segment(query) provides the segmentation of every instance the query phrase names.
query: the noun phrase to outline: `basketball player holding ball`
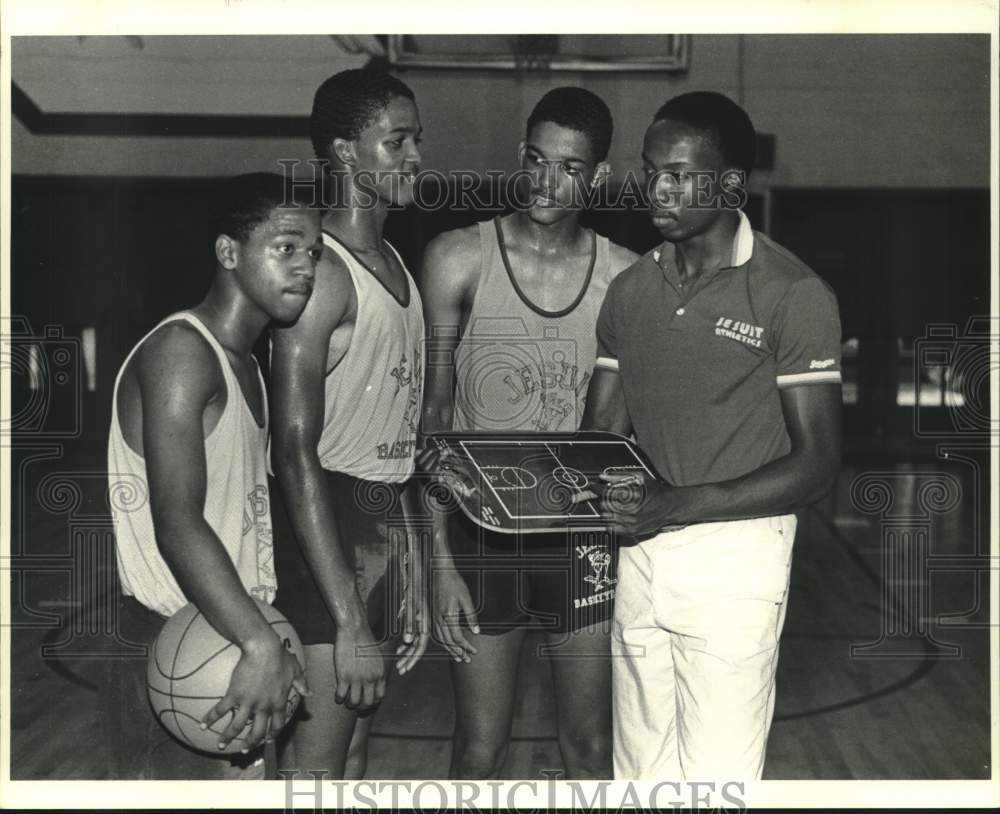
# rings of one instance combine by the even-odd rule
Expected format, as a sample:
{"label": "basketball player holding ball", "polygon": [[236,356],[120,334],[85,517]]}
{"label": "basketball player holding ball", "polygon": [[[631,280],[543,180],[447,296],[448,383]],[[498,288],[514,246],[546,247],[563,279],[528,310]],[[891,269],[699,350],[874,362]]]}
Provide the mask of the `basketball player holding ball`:
{"label": "basketball player holding ball", "polygon": [[[169,316],[145,336],[129,355],[117,376],[107,455],[121,593],[118,610],[120,638],[150,647],[168,617],[190,602],[196,606],[215,629],[242,650],[225,695],[203,720],[206,728],[233,711],[232,721],[219,735],[222,749],[250,724],[244,756],[213,756],[184,747],[159,726],[146,703],[145,660],[133,658],[108,659],[109,685],[104,719],[110,731],[115,779],[264,779],[264,766],[257,747],[283,726],[289,690],[309,693],[301,666],[271,629],[252,599],[270,603],[275,593],[265,447],[268,428],[268,410],[263,384],[251,349],[269,322],[295,321],[309,298],[321,249],[319,212],[290,204],[290,192],[280,175],[256,174],[231,180],[223,196],[215,245],[216,271],[207,297],[194,308]],[[137,499],[129,506],[121,496],[131,492]]]}
{"label": "basketball player holding ball", "polygon": [[[516,213],[443,234],[428,245],[424,265],[426,318],[430,339],[423,431],[573,431],[578,427],[596,353],[595,324],[604,293],[615,274],[632,263],[637,256],[578,224],[586,196],[602,184],[611,170],[605,161],[612,137],[612,116],[603,101],[586,90],[566,86],[548,92],[533,109],[518,153],[522,171]],[[522,645],[529,623],[543,629],[555,683],[559,744],[568,778],[605,778],[611,775],[611,753],[609,620],[615,583],[608,541],[592,544],[567,534],[503,535],[482,530],[458,512],[436,518],[433,575],[435,633],[452,656],[456,711],[451,776],[461,778],[499,777],[508,749]]]}
{"label": "basketball player holding ball", "polygon": [[316,91],[310,124],[314,150],[330,169],[329,208],[323,218],[324,254],[317,268],[314,294],[296,325],[274,332],[271,366],[275,416],[271,458],[283,500],[274,502],[276,564],[282,589],[277,607],[287,616],[303,642],[312,696],[305,700],[278,759],[281,768],[303,772],[326,770],[331,778],[359,779],[365,773],[367,736],[374,711],[387,690],[387,665],[395,647],[397,671],[406,672],[423,653],[429,634],[429,619],[421,612],[422,580],[410,580],[409,596],[400,596],[400,585],[420,557],[410,556],[408,480],[412,474],[422,392],[423,321],[420,295],[400,256],[382,237],[389,206],[409,204],[419,161],[420,122],[412,91],[398,79],[373,69],[343,71],[327,79]]}

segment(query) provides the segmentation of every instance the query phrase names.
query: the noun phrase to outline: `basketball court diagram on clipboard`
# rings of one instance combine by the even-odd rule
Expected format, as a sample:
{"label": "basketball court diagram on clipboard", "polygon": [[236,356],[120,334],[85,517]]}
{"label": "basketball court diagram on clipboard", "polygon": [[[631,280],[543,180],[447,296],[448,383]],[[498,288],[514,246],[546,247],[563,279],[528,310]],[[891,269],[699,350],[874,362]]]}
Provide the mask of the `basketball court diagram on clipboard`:
{"label": "basketball court diagram on clipboard", "polygon": [[601,513],[596,499],[584,495],[603,492],[606,485],[601,475],[633,476],[640,481],[659,480],[652,466],[628,438],[607,432],[579,432],[539,435],[446,433],[433,436],[439,450],[450,450],[476,488],[471,495],[457,497],[464,512],[482,527],[505,533],[534,533],[569,529],[584,530],[605,530],[609,525]]}

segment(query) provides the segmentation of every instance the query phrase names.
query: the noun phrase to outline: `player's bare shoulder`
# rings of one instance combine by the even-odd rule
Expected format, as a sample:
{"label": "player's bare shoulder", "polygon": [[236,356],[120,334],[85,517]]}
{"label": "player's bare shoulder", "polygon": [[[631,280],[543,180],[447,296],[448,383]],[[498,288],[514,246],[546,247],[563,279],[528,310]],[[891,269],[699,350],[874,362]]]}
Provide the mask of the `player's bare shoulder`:
{"label": "player's bare shoulder", "polygon": [[299,321],[313,322],[317,321],[330,323],[331,329],[346,321],[352,321],[357,309],[357,292],[347,264],[340,255],[329,246],[324,244],[323,252],[316,266],[313,292]]}
{"label": "player's bare shoulder", "polygon": [[482,252],[479,225],[475,224],[470,226],[445,232],[432,239],[424,251],[423,273],[426,286],[438,295],[446,293],[466,297],[474,294],[479,281],[482,264]]}
{"label": "player's bare shoulder", "polygon": [[194,392],[211,391],[212,398],[220,391],[225,394],[225,379],[215,352],[204,335],[189,322],[179,319],[164,324],[151,334],[142,344],[135,355],[130,366],[133,373],[144,387],[148,384],[171,388],[182,382]]}
{"label": "player's bare shoulder", "polygon": [[633,265],[640,257],[640,255],[623,246],[615,243],[609,240],[609,263],[610,271],[613,276],[618,274]]}
{"label": "player's bare shoulder", "polygon": [[191,324],[182,319],[167,323],[156,330],[142,343],[123,370],[116,396],[120,428],[127,443],[138,454],[143,455],[143,404],[170,402],[173,407],[192,409],[204,408],[211,404],[213,414],[225,408],[227,397],[225,378],[216,354],[206,338]]}

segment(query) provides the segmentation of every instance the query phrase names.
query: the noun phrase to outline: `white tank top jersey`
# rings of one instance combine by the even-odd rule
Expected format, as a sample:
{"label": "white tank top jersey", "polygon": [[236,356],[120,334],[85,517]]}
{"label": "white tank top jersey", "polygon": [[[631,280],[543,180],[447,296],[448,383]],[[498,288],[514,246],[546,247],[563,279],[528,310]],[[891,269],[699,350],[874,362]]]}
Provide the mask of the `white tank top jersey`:
{"label": "white tank top jersey", "polygon": [[[241,581],[251,596],[270,604],[276,593],[265,448],[268,422],[266,394],[264,398],[264,425],[259,427],[221,345],[207,327],[190,312],[179,312],[162,321],[132,349],[115,380],[108,450],[109,493],[116,539],[118,571],[123,591],[162,616],[169,616],[188,603],[157,546],[149,502],[145,460],[125,442],[118,420],[117,398],[122,372],[144,341],[164,324],[182,320],[196,328],[214,350],[225,380],[226,404],[218,423],[204,440],[207,472],[204,516],[234,564]],[[258,370],[261,392],[265,390]]]}
{"label": "white tank top jersey", "polygon": [[421,298],[414,282],[398,252],[390,246],[405,274],[408,295],[401,302],[336,239],[324,232],[324,243],[344,261],[352,278],[357,298],[357,316],[349,348],[339,363],[326,377],[323,431],[318,446],[319,459],[324,469],[344,473],[360,479],[383,482],[403,482],[412,476],[423,388],[423,347],[424,327]]}
{"label": "white tank top jersey", "polygon": [[610,282],[621,269],[611,269],[609,240],[594,233],[590,266],[576,292],[576,298],[559,312],[545,311],[530,301],[518,286],[508,260],[498,219],[480,222],[481,273],[466,328],[455,352],[455,393],[453,429],[461,431],[515,431],[544,432],[577,430],[582,418],[587,389],[595,363],[597,317]]}

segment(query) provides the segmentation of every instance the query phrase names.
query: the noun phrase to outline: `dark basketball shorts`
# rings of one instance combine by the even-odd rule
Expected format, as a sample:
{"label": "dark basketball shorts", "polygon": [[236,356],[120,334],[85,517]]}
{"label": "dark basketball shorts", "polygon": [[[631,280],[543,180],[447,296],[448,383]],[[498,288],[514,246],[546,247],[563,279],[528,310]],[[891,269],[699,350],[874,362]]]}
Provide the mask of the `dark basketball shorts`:
{"label": "dark basketball shorts", "polygon": [[[404,503],[403,485],[362,480],[339,472],[324,471],[326,485],[333,502],[339,540],[354,571],[359,596],[366,606],[369,624],[376,641],[384,643],[395,638],[401,630],[401,613],[406,569],[400,566],[405,562],[407,547],[407,524]],[[276,479],[269,478],[277,592],[274,606],[284,614],[298,634],[303,644],[331,644],[335,642],[336,627],[291,526],[281,488]]]}
{"label": "dark basketball shorts", "polygon": [[498,635],[525,626],[550,632],[565,633],[608,621],[611,617],[617,577],[617,551],[611,532],[576,532],[532,534],[502,534],[483,529],[458,510],[449,515],[448,540],[456,568],[468,586],[483,635]]}

